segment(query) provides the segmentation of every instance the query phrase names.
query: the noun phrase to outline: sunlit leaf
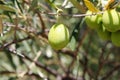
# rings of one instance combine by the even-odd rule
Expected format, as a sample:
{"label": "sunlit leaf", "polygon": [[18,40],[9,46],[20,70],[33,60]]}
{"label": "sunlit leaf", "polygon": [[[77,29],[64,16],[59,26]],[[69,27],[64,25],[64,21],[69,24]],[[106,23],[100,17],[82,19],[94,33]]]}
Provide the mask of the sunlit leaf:
{"label": "sunlit leaf", "polygon": [[84,2],[86,6],[90,11],[95,12],[99,12],[99,8],[98,10],[89,0],[84,0]]}
{"label": "sunlit leaf", "polygon": [[80,11],[82,12],[80,13],[85,13],[85,9],[84,8],[80,3],[75,0],[68,0]]}

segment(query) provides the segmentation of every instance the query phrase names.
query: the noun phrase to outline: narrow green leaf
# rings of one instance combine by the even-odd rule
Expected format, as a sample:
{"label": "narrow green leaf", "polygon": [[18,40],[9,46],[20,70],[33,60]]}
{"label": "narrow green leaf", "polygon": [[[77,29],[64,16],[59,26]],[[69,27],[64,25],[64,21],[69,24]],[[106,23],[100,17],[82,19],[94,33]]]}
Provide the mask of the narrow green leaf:
{"label": "narrow green leaf", "polygon": [[2,15],[1,13],[0,18],[5,19],[7,19],[9,17],[3,14]]}
{"label": "narrow green leaf", "polygon": [[80,3],[75,0],[69,0],[81,13],[85,13],[86,12],[84,8]]}
{"label": "narrow green leaf", "polygon": [[16,12],[15,8],[14,8],[10,6],[4,5],[0,5],[0,10],[8,11],[15,12]]}
{"label": "narrow green leaf", "polygon": [[50,6],[56,9],[58,7],[56,5],[51,2],[49,1],[51,0],[45,0]]}

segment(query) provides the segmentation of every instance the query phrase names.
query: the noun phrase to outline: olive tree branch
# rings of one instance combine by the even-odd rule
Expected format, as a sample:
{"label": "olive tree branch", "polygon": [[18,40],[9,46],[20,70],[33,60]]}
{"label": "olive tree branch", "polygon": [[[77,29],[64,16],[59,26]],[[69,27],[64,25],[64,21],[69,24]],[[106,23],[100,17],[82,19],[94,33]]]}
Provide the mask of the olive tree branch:
{"label": "olive tree branch", "polygon": [[120,64],[118,65],[117,65],[112,69],[108,72],[106,74],[101,80],[107,80],[107,78],[108,78],[116,71],[120,69]]}
{"label": "olive tree branch", "polygon": [[75,51],[74,52],[74,56],[68,68],[68,73],[69,73],[74,64],[76,60],[77,54],[78,56],[79,48],[80,48],[82,44],[84,39],[86,36],[88,32],[88,29],[86,29],[83,34],[83,35],[78,44]]}
{"label": "olive tree branch", "polygon": [[[44,33],[45,35],[41,35],[43,34],[42,32],[38,32],[34,29],[31,27],[22,26],[18,26],[17,29],[18,30],[22,31],[26,33],[31,37],[33,37],[37,36],[37,38],[39,38],[45,42],[48,43],[47,38],[46,36],[47,36],[46,31],[47,33],[47,29],[45,29]],[[5,21],[4,26],[8,26],[14,28],[15,28],[15,25],[12,24],[8,22],[6,22]]]}
{"label": "olive tree branch", "polygon": [[[31,70],[34,65],[35,65],[33,61],[28,67],[29,69],[25,71],[18,75],[18,76],[23,77],[28,71],[29,73],[30,68]],[[37,61],[41,54],[41,50],[40,53],[39,51],[34,59],[34,61]]]}
{"label": "olive tree branch", "polygon": [[[22,72],[9,71],[0,71],[0,75],[11,75],[9,74],[14,75],[15,75],[15,76],[20,73]],[[35,73],[28,72],[24,75],[31,76],[33,76],[37,78],[43,79],[41,76]]]}
{"label": "olive tree branch", "polygon": [[5,49],[10,52],[15,55],[16,55],[21,58],[29,61],[34,63],[37,67],[44,69],[46,71],[56,77],[61,74],[58,73],[56,73],[58,72],[48,67],[41,63],[37,61],[35,61],[26,55],[22,53],[20,53],[24,56],[17,55],[17,52],[9,48]]}
{"label": "olive tree branch", "polygon": [[[101,12],[89,14],[69,14],[61,13],[60,17],[61,16],[66,16],[76,18],[87,16],[90,16],[99,14],[103,14],[104,11],[101,11]],[[38,12],[41,14],[51,15],[52,16],[57,15],[57,13],[47,12]]]}
{"label": "olive tree branch", "polygon": [[45,25],[41,15],[38,11],[36,11],[37,15],[38,15],[39,19],[41,22],[42,29],[42,33],[46,32],[45,31]]}
{"label": "olive tree branch", "polygon": [[100,58],[99,56],[98,63],[99,63],[98,66],[98,70],[96,74],[95,79],[97,80],[101,70],[103,67],[105,63],[104,59],[105,61],[104,56],[104,55],[107,44],[108,43],[106,43],[101,50],[103,51],[100,53]]}
{"label": "olive tree branch", "polygon": [[11,41],[13,42],[4,43],[3,46],[0,47],[0,50],[2,50],[7,47],[8,47],[13,44],[16,43],[21,42],[25,40],[31,39],[31,37],[29,35],[28,37],[21,39],[13,41],[15,40]]}

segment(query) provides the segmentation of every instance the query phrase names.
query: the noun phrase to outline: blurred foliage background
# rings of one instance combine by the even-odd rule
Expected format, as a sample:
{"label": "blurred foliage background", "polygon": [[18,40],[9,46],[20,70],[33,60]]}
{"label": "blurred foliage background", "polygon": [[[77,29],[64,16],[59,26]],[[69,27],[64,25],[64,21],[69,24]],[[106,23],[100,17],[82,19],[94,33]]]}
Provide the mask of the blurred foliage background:
{"label": "blurred foliage background", "polygon": [[[115,46],[109,41],[104,41],[99,38],[96,32],[96,31],[89,29],[84,21],[84,16],[78,17],[74,16],[77,14],[84,14],[87,10],[83,0],[0,0],[0,17],[2,21],[3,27],[3,36],[0,37],[0,80],[119,80],[120,78],[120,48]],[[71,36],[69,44],[64,48],[61,50],[57,51],[51,48],[51,47],[48,42],[47,36],[49,31],[52,25],[56,23],[56,13],[57,11],[56,6],[61,9],[63,10],[63,14],[68,14],[66,15],[61,15],[62,21],[62,22],[68,26],[70,33]],[[101,3],[97,0],[89,0],[96,6]]]}

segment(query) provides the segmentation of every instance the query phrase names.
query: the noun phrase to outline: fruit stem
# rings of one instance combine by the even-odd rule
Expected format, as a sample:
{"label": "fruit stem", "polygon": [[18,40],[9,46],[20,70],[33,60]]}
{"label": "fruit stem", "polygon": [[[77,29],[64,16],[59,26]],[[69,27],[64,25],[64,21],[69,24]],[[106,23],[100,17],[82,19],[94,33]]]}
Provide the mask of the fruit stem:
{"label": "fruit stem", "polygon": [[57,13],[56,17],[57,19],[57,23],[62,23],[62,20],[61,13],[63,13],[63,10],[59,8],[57,8]]}

